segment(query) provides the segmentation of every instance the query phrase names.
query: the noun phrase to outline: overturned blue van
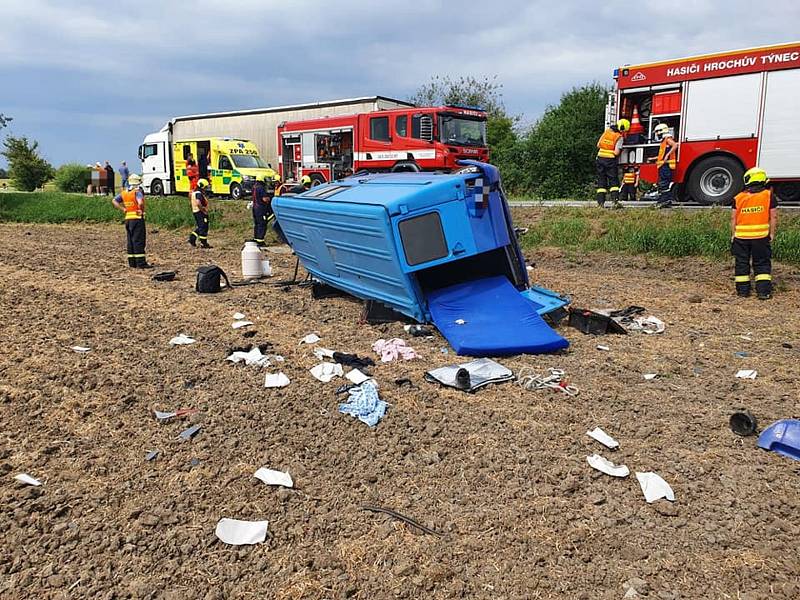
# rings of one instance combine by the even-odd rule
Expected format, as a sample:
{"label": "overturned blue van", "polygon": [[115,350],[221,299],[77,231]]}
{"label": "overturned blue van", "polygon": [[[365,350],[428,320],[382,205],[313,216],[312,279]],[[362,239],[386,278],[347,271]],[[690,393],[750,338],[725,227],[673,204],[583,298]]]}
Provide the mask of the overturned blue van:
{"label": "overturned blue van", "polygon": [[498,170],[490,165],[469,160],[469,167],[459,174],[416,173],[394,173],[361,175],[315,187],[299,195],[274,197],[272,206],[286,239],[305,268],[315,279],[365,300],[375,300],[420,322],[433,322],[460,355],[491,356],[558,351],[569,343],[545,323],[539,313],[565,305],[565,299],[529,287],[525,263],[514,232],[509,207],[502,193]]}

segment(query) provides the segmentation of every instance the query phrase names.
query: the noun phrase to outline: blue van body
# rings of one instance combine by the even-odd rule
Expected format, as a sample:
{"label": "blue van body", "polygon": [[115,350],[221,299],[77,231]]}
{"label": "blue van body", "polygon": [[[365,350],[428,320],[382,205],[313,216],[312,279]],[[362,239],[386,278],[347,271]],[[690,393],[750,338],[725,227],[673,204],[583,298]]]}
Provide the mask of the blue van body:
{"label": "blue van body", "polygon": [[[394,173],[359,175],[313,188],[299,195],[274,197],[272,206],[284,235],[306,269],[314,278],[365,300],[375,300],[420,322],[433,320],[427,296],[431,291],[472,280],[503,275],[513,287],[535,303],[537,294],[530,290],[523,256],[515,236],[509,208],[502,193],[497,168],[483,163],[470,161],[469,172],[454,174],[422,173]],[[552,311],[553,301],[550,297],[537,305]]]}

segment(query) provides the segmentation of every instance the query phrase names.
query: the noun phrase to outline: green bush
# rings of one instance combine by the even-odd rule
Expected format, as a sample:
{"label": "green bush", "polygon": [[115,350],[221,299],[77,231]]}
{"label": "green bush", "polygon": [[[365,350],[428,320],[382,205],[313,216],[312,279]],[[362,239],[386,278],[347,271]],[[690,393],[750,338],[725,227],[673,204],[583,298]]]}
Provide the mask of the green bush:
{"label": "green bush", "polygon": [[91,181],[91,171],[88,167],[75,163],[65,164],[58,168],[55,174],[55,184],[58,190],[65,192],[84,193]]}

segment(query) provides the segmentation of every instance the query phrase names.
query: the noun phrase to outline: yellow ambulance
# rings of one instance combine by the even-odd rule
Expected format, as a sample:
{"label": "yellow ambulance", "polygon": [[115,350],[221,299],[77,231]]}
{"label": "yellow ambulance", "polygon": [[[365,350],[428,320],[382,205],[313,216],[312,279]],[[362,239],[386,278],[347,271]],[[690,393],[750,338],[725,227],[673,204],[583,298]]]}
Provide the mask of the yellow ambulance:
{"label": "yellow ambulance", "polygon": [[190,183],[187,174],[187,162],[191,156],[199,168],[205,160],[211,190],[214,195],[227,195],[234,199],[239,199],[251,195],[255,181],[265,176],[273,176],[278,173],[263,161],[255,144],[247,140],[230,138],[212,137],[173,141],[173,161],[175,192],[186,193],[190,191]]}

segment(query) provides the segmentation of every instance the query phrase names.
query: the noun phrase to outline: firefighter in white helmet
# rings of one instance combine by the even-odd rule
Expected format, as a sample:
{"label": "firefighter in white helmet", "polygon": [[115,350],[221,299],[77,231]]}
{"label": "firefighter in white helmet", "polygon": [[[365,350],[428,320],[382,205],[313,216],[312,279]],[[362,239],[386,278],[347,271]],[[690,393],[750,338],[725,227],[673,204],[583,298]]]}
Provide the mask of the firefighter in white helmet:
{"label": "firefighter in white helmet", "polygon": [[607,128],[597,142],[598,150],[595,163],[597,175],[596,201],[601,208],[605,205],[606,193],[610,195],[614,208],[621,208],[619,201],[619,183],[618,160],[624,140],[624,133],[630,129],[630,122],[626,119],[619,119],[616,124]]}
{"label": "firefighter in white helmet", "polygon": [[661,123],[655,127],[654,132],[656,139],[660,141],[660,145],[657,157],[651,158],[649,162],[656,162],[658,170],[658,183],[659,197],[655,208],[668,208],[672,206],[673,194],[673,177],[677,162],[677,153],[678,145],[673,138],[670,128],[666,123]]}

